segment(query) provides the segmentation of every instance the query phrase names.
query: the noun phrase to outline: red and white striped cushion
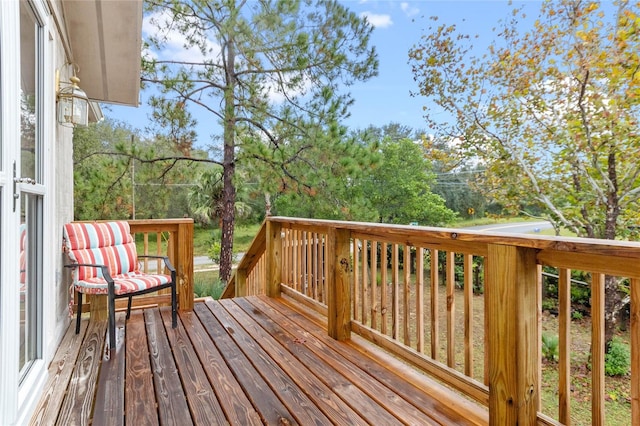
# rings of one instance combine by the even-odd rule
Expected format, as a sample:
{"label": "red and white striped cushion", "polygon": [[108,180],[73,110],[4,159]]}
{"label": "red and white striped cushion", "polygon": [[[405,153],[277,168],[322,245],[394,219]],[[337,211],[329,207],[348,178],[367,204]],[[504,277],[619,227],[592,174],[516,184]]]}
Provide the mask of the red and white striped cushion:
{"label": "red and white striped cushion", "polygon": [[[64,232],[65,246],[71,261],[75,263],[100,264],[108,266],[110,275],[113,276],[138,271],[138,262],[135,243],[130,233],[130,228],[128,222],[124,221],[116,222],[90,223],[70,223],[65,225]],[[102,278],[102,269],[89,267],[80,267],[75,270],[77,282],[96,277]]]}
{"label": "red and white striped cushion", "polygon": [[[64,230],[65,249],[72,262],[82,264],[93,264],[106,265],[115,285],[115,294],[120,295],[147,289],[171,282],[171,276],[160,274],[146,274],[139,271],[138,259],[134,240],[131,235],[129,223],[124,220],[114,222],[86,223],[70,223],[65,225]],[[103,277],[101,268],[89,267],[76,267],[73,273],[74,282],[73,286],[77,291],[92,294],[107,294],[107,284]]]}
{"label": "red and white striped cushion", "polygon": [[[137,271],[129,273],[112,276],[115,286],[115,294],[120,295],[147,289],[171,282],[171,276],[159,274],[150,275]],[[103,278],[98,277],[95,277],[75,282],[75,288],[77,291],[89,294],[108,294],[107,283]]]}

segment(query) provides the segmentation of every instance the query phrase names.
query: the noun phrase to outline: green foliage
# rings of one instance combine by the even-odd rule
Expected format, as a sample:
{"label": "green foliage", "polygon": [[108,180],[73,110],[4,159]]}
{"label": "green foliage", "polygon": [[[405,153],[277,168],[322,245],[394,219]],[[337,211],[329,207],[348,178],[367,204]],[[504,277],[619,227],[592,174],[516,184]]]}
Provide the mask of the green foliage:
{"label": "green foliage", "polygon": [[217,300],[221,295],[224,289],[225,285],[222,281],[217,278],[216,279],[212,273],[204,273],[200,272],[194,274],[194,292],[197,297],[211,297]]}
{"label": "green foliage", "polygon": [[559,339],[557,335],[548,333],[542,333],[542,355],[544,359],[551,362],[555,362],[558,360],[559,352]]}
{"label": "green foliage", "polygon": [[380,144],[380,150],[381,160],[379,166],[373,169],[362,184],[363,190],[372,206],[378,213],[378,221],[384,223],[407,224],[416,222],[421,225],[444,225],[454,220],[455,214],[450,210],[446,208],[444,200],[439,196],[431,192],[431,185],[435,180],[435,176],[431,171],[431,165],[425,158],[421,146],[406,138],[396,140],[385,136]]}
{"label": "green foliage", "polygon": [[571,316],[572,320],[577,321],[579,321],[583,319],[583,315],[580,311],[574,310],[576,311],[572,311]]}
{"label": "green foliage", "polygon": [[107,119],[101,122],[78,128],[74,131],[74,217],[79,220],[180,217],[191,214],[185,201],[187,187],[183,185],[191,180],[191,174],[197,170],[197,166],[178,165],[168,160],[154,160],[154,158],[169,156],[176,153],[165,139],[141,140],[136,131],[121,123]]}
{"label": "green foliage", "polygon": [[605,374],[609,376],[618,376],[625,375],[629,372],[631,363],[630,349],[628,344],[621,342],[618,338],[614,338],[610,343],[608,351],[605,355]]}
{"label": "green foliage", "polygon": [[[419,86],[419,94],[425,98],[427,125],[449,143],[456,143],[459,159],[471,157],[482,160],[486,170],[478,181],[484,193],[512,211],[533,209],[556,224],[581,236],[610,239],[629,236],[630,226],[638,223],[640,196],[636,159],[640,142],[637,113],[640,102],[640,81],[634,71],[640,64],[640,33],[639,4],[630,2],[590,2],[576,3],[570,0],[515,5],[511,17],[495,25],[494,39],[485,52],[474,50],[483,44],[460,28],[433,18],[433,24],[409,54],[414,76]],[[521,25],[534,6],[540,9],[533,25]]]}
{"label": "green foliage", "polygon": [[221,234],[219,230],[214,230],[209,248],[207,252],[208,257],[216,263],[220,263],[220,253],[221,247],[220,236]]}

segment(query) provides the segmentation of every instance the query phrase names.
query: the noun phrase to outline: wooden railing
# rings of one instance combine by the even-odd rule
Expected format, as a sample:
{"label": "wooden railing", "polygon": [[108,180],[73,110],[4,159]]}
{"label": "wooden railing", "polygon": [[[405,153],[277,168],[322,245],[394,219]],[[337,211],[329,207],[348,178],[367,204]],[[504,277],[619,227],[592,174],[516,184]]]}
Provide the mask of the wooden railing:
{"label": "wooden railing", "polygon": [[[484,233],[451,229],[271,217],[265,222],[222,297],[264,294],[275,297],[283,293],[327,316],[328,334],[337,339],[347,339],[355,333],[384,348],[488,408],[492,425],[570,424],[571,379],[570,344],[570,270],[589,271],[591,278],[591,350],[592,425],[605,425],[604,275],[628,278],[630,283],[631,326],[631,424],[640,424],[640,244],[601,240]],[[555,420],[540,410],[541,365],[541,273],[543,266],[555,267],[559,272],[559,354],[558,413]],[[484,294],[474,295],[474,288]]]}
{"label": "wooden railing", "polygon": [[[188,311],[193,310],[194,297],[193,284],[193,220],[189,218],[172,219],[134,220],[129,221],[131,231],[137,243],[139,255],[157,255],[168,256],[176,271],[179,310]],[[144,306],[161,305],[171,305],[170,290],[166,289],[153,294],[138,296],[133,299],[132,307],[136,308]],[[141,260],[141,271],[146,272],[155,272],[164,267],[161,260]],[[117,299],[116,304],[116,309],[122,309],[126,308],[127,299]],[[90,310],[98,309],[102,311],[102,306],[89,307]],[[89,297],[89,306],[93,303]],[[101,306],[107,301],[100,301]],[[87,307],[82,310],[88,312]]]}

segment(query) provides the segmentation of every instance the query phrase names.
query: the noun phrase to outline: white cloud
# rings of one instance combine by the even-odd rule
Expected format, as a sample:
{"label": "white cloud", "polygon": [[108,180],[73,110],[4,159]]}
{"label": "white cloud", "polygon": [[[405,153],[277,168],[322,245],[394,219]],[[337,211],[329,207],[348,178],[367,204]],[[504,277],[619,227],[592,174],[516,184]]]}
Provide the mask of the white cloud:
{"label": "white cloud", "polygon": [[408,2],[402,2],[400,6],[402,11],[404,12],[406,16],[411,17],[415,16],[416,15],[420,12],[418,8],[410,6]]}
{"label": "white cloud", "polygon": [[[177,29],[170,27],[171,19],[168,13],[164,13],[157,13],[147,16],[143,20],[142,31],[144,35],[161,33],[165,40],[162,51],[146,51],[145,54],[153,58],[160,59],[169,59],[182,62],[202,62],[205,58],[210,59],[219,57],[220,51],[220,47],[214,40],[205,40],[206,52],[204,56],[198,47],[187,47],[187,37]],[[158,30],[158,23],[162,29]]]}
{"label": "white cloud", "polygon": [[365,17],[369,23],[371,23],[374,27],[379,28],[387,28],[394,24],[393,23],[390,15],[386,14],[376,14],[369,11],[365,11],[360,14],[361,17]]}

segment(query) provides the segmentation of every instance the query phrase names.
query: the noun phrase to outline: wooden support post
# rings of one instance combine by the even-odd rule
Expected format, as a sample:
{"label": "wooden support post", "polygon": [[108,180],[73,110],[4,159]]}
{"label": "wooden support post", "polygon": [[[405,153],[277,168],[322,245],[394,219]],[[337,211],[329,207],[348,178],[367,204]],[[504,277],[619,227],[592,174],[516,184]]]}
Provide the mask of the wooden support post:
{"label": "wooden support post", "polygon": [[267,236],[266,249],[267,262],[266,267],[266,294],[270,297],[279,297],[281,292],[280,286],[282,282],[282,227],[280,223],[267,220],[266,227],[266,238]]}
{"label": "wooden support post", "polygon": [[107,320],[108,316],[108,311],[107,307],[108,303],[108,298],[106,294],[95,294],[88,297],[90,304],[90,317],[92,321],[103,321]]}
{"label": "wooden support post", "polygon": [[350,307],[351,301],[350,281],[351,267],[350,231],[341,229],[330,228],[327,240],[328,249],[327,252],[336,254],[328,257],[328,267],[329,273],[327,277],[328,281],[327,289],[328,321],[328,335],[337,340],[346,340],[350,338],[351,326],[350,327],[351,315]]}
{"label": "wooden support post", "polygon": [[193,276],[194,272],[193,255],[193,222],[181,223],[178,226],[177,239],[175,247],[177,254],[173,267],[177,267],[176,274],[179,309],[182,311],[192,311],[194,300],[194,289]]}
{"label": "wooden support post", "polygon": [[235,279],[235,297],[242,297],[247,296],[247,270],[244,268],[240,269],[240,268],[236,270]]}
{"label": "wooden support post", "polygon": [[539,363],[537,321],[538,314],[537,303],[537,282],[536,249],[490,244],[488,250],[485,295],[487,299],[488,347],[487,353],[489,361],[489,405],[490,425],[533,425],[537,423],[538,400],[538,373]]}

